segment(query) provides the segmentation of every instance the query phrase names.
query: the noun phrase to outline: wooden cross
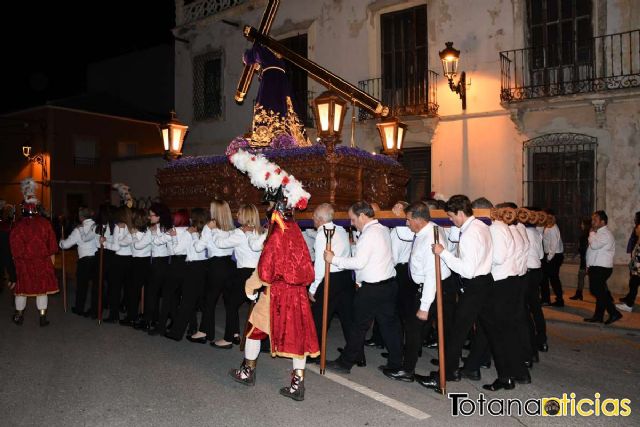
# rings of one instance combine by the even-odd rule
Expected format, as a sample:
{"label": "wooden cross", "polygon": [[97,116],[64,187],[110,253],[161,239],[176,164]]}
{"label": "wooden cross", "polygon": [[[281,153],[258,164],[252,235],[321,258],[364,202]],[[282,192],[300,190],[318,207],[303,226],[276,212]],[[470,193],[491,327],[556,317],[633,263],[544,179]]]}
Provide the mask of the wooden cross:
{"label": "wooden cross", "polygon": [[[250,41],[259,43],[308,73],[310,77],[317,81],[328,89],[336,91],[345,99],[367,110],[375,116],[387,117],[390,111],[388,107],[383,105],[380,101],[338,76],[312,61],[287,48],[268,35],[279,4],[279,0],[269,0],[261,21],[259,29],[249,26],[244,27],[243,34]],[[235,98],[238,103],[242,103],[247,93],[255,71],[254,65],[246,65],[237,86]]]}

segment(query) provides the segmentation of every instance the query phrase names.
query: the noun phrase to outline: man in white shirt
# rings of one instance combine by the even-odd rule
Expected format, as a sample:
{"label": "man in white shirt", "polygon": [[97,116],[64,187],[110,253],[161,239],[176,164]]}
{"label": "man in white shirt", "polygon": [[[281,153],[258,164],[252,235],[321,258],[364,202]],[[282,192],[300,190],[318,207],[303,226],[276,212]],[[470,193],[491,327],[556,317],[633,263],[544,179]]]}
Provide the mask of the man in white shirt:
{"label": "man in white shirt", "polygon": [[[335,230],[330,243],[332,251],[338,257],[350,257],[350,245],[346,230],[340,226],[336,226],[333,222],[334,208],[329,203],[322,203],[314,210],[313,217],[314,226],[317,230],[314,246],[314,264],[315,278],[308,291],[310,300],[312,304],[311,308],[318,337],[318,342],[321,343],[323,309],[325,268],[324,253],[327,240],[324,230]],[[338,314],[342,328],[345,342],[348,340],[352,326],[352,308],[355,291],[354,285],[351,275],[351,271],[338,268],[336,265],[330,265],[330,279],[327,320],[327,330],[334,314]],[[307,359],[313,363],[319,361],[319,357]]]}
{"label": "man in white shirt", "polygon": [[389,230],[375,219],[373,209],[368,202],[358,202],[351,206],[348,212],[351,222],[361,233],[357,243],[354,257],[336,257],[332,251],[324,251],[325,261],[343,269],[355,270],[357,283],[360,287],[354,299],[353,310],[354,326],[343,352],[338,359],[327,364],[328,368],[340,373],[349,373],[352,366],[356,363],[363,352],[365,336],[374,319],[379,325],[381,334],[389,353],[387,366],[380,367],[400,371],[402,364],[401,328],[396,306],[397,286],[393,261]]}
{"label": "man in white shirt", "polygon": [[[401,371],[395,371],[386,369],[382,371],[386,376],[397,380],[413,382],[416,363],[421,345],[423,324],[427,321],[430,309],[436,297],[435,257],[430,246],[435,243],[434,238],[434,223],[430,221],[430,214],[428,206],[420,201],[410,205],[406,211],[408,228],[415,234],[409,261],[410,282],[406,285],[411,288],[401,293],[400,305],[401,315],[404,320],[405,341],[403,367]],[[451,274],[449,269],[441,259],[441,280],[448,281]],[[439,232],[439,240],[444,242],[444,233]]]}
{"label": "man in white shirt", "polygon": [[[62,239],[59,243],[60,249],[68,249],[77,244],[78,256],[76,275],[76,292],[75,305],[72,309],[73,313],[87,317],[90,316],[97,319],[98,295],[98,273],[96,259],[95,255],[98,250],[95,229],[95,224],[91,216],[91,211],[87,208],[80,208],[78,215],[81,222],[71,233],[67,239]],[[85,306],[86,298],[89,287],[89,282],[91,282],[91,305],[89,310],[85,312]]]}
{"label": "man in white shirt", "polygon": [[609,313],[609,317],[605,324],[610,324],[622,318],[622,314],[616,309],[610,292],[607,285],[607,280],[611,276],[613,269],[613,260],[615,252],[615,239],[608,227],[608,217],[604,210],[600,210],[592,213],[592,230],[589,235],[589,244],[586,254],[586,263],[591,293],[595,296],[596,300],[595,312],[591,318],[585,318],[584,320],[591,323],[598,322],[603,322],[603,318],[605,310]]}
{"label": "man in white shirt", "polygon": [[[563,244],[553,211],[547,209],[547,219],[543,234],[543,247],[545,254],[542,267],[546,277],[543,281],[541,291],[542,304],[560,307],[564,307],[562,284],[559,275],[560,268],[564,260],[563,249]],[[549,283],[550,284],[556,297],[555,302],[550,303]]]}
{"label": "man in white shirt", "polygon": [[542,236],[536,227],[539,211],[529,207],[529,218],[525,228],[530,245],[527,255],[527,273],[525,277],[527,282],[527,288],[525,300],[526,308],[529,314],[528,318],[529,326],[529,336],[531,343],[533,361],[539,361],[538,351],[546,352],[548,349],[546,331],[546,323],[540,302],[540,286],[543,276],[541,265],[541,261],[544,256],[542,244]]}
{"label": "man in white shirt", "polygon": [[[433,252],[441,257],[448,267],[459,274],[461,278],[461,293],[456,309],[451,336],[447,333],[448,340],[445,351],[446,361],[446,381],[460,381],[461,376],[458,368],[463,345],[472,326],[477,319],[480,310],[484,305],[492,281],[491,272],[493,250],[490,231],[488,226],[473,216],[471,202],[466,195],[455,195],[450,198],[445,207],[447,215],[454,225],[460,228],[460,234],[458,248],[459,256],[455,256],[441,244],[433,244]],[[416,376],[417,381],[423,386],[440,391],[439,379],[437,373],[433,373],[428,377]]]}

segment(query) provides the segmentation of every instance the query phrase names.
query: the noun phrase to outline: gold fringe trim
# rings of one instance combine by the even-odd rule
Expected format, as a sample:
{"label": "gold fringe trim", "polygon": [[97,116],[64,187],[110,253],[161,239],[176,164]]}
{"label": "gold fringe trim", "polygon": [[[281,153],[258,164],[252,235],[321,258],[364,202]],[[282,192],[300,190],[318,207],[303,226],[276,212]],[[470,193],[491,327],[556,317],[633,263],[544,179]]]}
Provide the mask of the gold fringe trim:
{"label": "gold fringe trim", "polygon": [[43,295],[50,295],[55,294],[60,292],[60,290],[55,290],[57,291],[49,291],[43,294],[14,294],[15,296],[34,297],[40,296]]}

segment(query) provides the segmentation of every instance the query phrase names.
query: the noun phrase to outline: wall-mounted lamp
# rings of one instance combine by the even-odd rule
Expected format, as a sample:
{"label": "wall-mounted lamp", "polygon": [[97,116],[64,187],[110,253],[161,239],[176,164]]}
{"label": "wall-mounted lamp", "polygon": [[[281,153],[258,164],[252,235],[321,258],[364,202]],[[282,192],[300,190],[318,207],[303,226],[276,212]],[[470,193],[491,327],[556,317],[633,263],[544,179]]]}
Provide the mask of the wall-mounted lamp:
{"label": "wall-mounted lamp", "polygon": [[37,163],[43,166],[45,162],[44,155],[40,153],[34,156],[31,156],[31,153],[32,147],[28,145],[26,145],[22,147],[22,152],[24,157],[30,162]]}
{"label": "wall-mounted lamp", "polygon": [[383,153],[392,157],[397,158],[402,149],[404,138],[406,134],[407,125],[400,122],[397,118],[393,117],[376,124],[380,135]]}
{"label": "wall-mounted lamp", "polygon": [[162,136],[164,149],[164,157],[168,160],[176,159],[182,156],[182,152],[181,152],[185,137],[188,130],[188,126],[184,124],[177,119],[175,111],[171,111],[171,116],[169,121],[160,125],[160,131]]}
{"label": "wall-mounted lamp", "polygon": [[462,102],[462,109],[466,110],[466,74],[463,70],[460,75],[460,79],[457,84],[454,84],[453,79],[457,73],[458,63],[460,56],[460,51],[454,48],[453,47],[453,42],[446,42],[446,48],[438,53],[442,62],[444,75],[448,80],[450,89],[459,95]]}

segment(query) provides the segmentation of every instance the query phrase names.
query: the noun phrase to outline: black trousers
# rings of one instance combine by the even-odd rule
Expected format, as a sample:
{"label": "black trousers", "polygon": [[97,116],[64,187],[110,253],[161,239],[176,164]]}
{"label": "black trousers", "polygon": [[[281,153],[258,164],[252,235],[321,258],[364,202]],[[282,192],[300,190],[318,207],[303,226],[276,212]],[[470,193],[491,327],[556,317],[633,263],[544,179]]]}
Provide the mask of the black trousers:
{"label": "black trousers", "polygon": [[150,257],[132,257],[132,274],[131,280],[128,281],[125,290],[125,303],[127,310],[127,315],[126,319],[129,321],[136,321],[139,316],[139,308],[142,292],[143,289],[147,287],[151,277],[151,261]]}
{"label": "black trousers", "polygon": [[528,304],[526,303],[528,291],[528,283],[526,274],[516,278],[517,293],[516,296],[515,319],[516,339],[519,346],[519,351],[522,365],[526,361],[530,361],[534,353],[531,341],[530,342],[529,315]]}
{"label": "black trousers", "polygon": [[630,274],[629,279],[629,291],[627,295],[622,299],[628,306],[633,307],[638,293],[638,288],[640,284],[640,276],[638,275]]}
{"label": "black trousers", "polygon": [[558,301],[563,301],[563,297],[562,284],[559,275],[560,268],[563,262],[564,258],[563,254],[559,254],[555,254],[551,260],[547,260],[546,253],[543,259],[542,268],[545,276],[541,284],[541,296],[542,302],[550,302],[550,296],[549,283]]}
{"label": "black trousers", "polygon": [[469,332],[478,318],[481,309],[484,305],[493,280],[490,274],[470,279],[461,279],[463,289],[459,296],[454,317],[452,330],[445,344],[445,351],[446,361],[445,368],[448,375],[452,375],[459,365],[461,355],[463,346]]}
{"label": "black trousers", "polygon": [[[103,256],[103,278],[102,276],[103,282],[102,294],[103,298],[103,309],[108,309],[110,305],[110,300],[109,295],[110,284],[113,280],[112,273],[114,264],[115,252],[111,250],[104,249]],[[98,263],[98,275],[99,273],[99,265],[100,261],[98,257],[97,265]],[[99,256],[99,249],[98,254],[99,258]]]}
{"label": "black trousers", "polygon": [[371,322],[375,319],[379,326],[381,334],[389,353],[387,367],[394,369],[400,369],[402,365],[402,358],[401,327],[397,309],[397,282],[393,278],[388,281],[374,284],[363,283],[362,287],[355,294],[353,308],[353,327],[350,333],[344,350],[340,358],[341,362],[350,367],[358,361],[363,353],[365,336],[371,325]]}
{"label": "black trousers", "polygon": [[603,267],[593,266],[588,268],[589,281],[590,291],[596,299],[596,304],[594,316],[592,317],[601,319],[603,318],[605,310],[611,315],[617,312],[612,296],[608,288],[607,283],[608,278],[611,276],[613,269]]}
{"label": "black trousers", "polygon": [[90,284],[91,284],[91,297],[90,314],[97,314],[98,300],[98,273],[96,260],[96,256],[85,256],[77,260],[76,283],[76,291],[75,308],[78,313],[83,313],[85,310],[86,299]]}
{"label": "black trousers", "polygon": [[[350,333],[353,327],[353,302],[355,294],[355,285],[352,278],[351,271],[344,270],[339,272],[329,273],[330,280],[327,316],[327,331],[329,328],[333,317],[336,313],[340,320],[341,325],[345,342],[349,339]],[[316,301],[311,306],[312,313],[318,337],[318,342],[322,345],[322,325],[323,311],[324,289],[324,279],[318,286],[314,297]]]}
{"label": "black trousers", "polygon": [[546,329],[546,321],[542,310],[540,298],[540,284],[543,279],[543,273],[540,267],[537,269],[529,269],[526,275],[527,287],[525,298],[525,305],[527,312],[527,318],[529,329],[529,335],[532,351],[531,357],[535,355],[539,346],[547,342]]}
{"label": "black trousers", "polygon": [[200,261],[196,261],[186,262],[184,267],[185,279],[182,288],[182,299],[178,309],[177,315],[172,325],[169,335],[176,339],[181,339],[184,335],[188,323],[193,322],[193,318],[196,317],[196,311],[198,302],[204,297],[207,278],[207,259]]}
{"label": "black trousers", "polygon": [[255,269],[251,268],[237,268],[231,280],[227,282],[228,286],[223,289],[223,293],[226,315],[224,341],[231,342],[236,335],[240,335],[240,327],[239,310],[240,306],[250,300],[246,297],[245,288],[246,280],[252,275]]}
{"label": "black trousers", "polygon": [[180,300],[180,296],[185,279],[186,273],[186,255],[175,255],[171,257],[171,262],[168,269],[168,280],[165,281],[161,290],[162,297],[158,319],[158,326],[162,332],[166,326],[169,316],[174,322],[178,314],[178,307]]}
{"label": "black trousers", "polygon": [[129,283],[132,281],[132,256],[128,256],[114,255],[111,262],[109,278],[109,291],[110,313],[109,318],[112,319],[119,320],[119,309],[122,298],[122,292],[130,287]]}
{"label": "black trousers", "polygon": [[160,293],[164,286],[165,282],[169,280],[169,270],[171,257],[167,256],[168,257],[156,257],[151,259],[150,279],[146,284],[144,290],[144,297],[145,301],[144,308],[144,320],[149,323],[153,322],[157,322],[159,315],[159,301]]}
{"label": "black trousers", "polygon": [[230,287],[237,268],[230,255],[222,257],[212,257],[207,262],[207,279],[202,321],[201,320],[200,331],[205,332],[208,340],[213,340],[215,336],[215,310],[217,302],[224,289]]}

